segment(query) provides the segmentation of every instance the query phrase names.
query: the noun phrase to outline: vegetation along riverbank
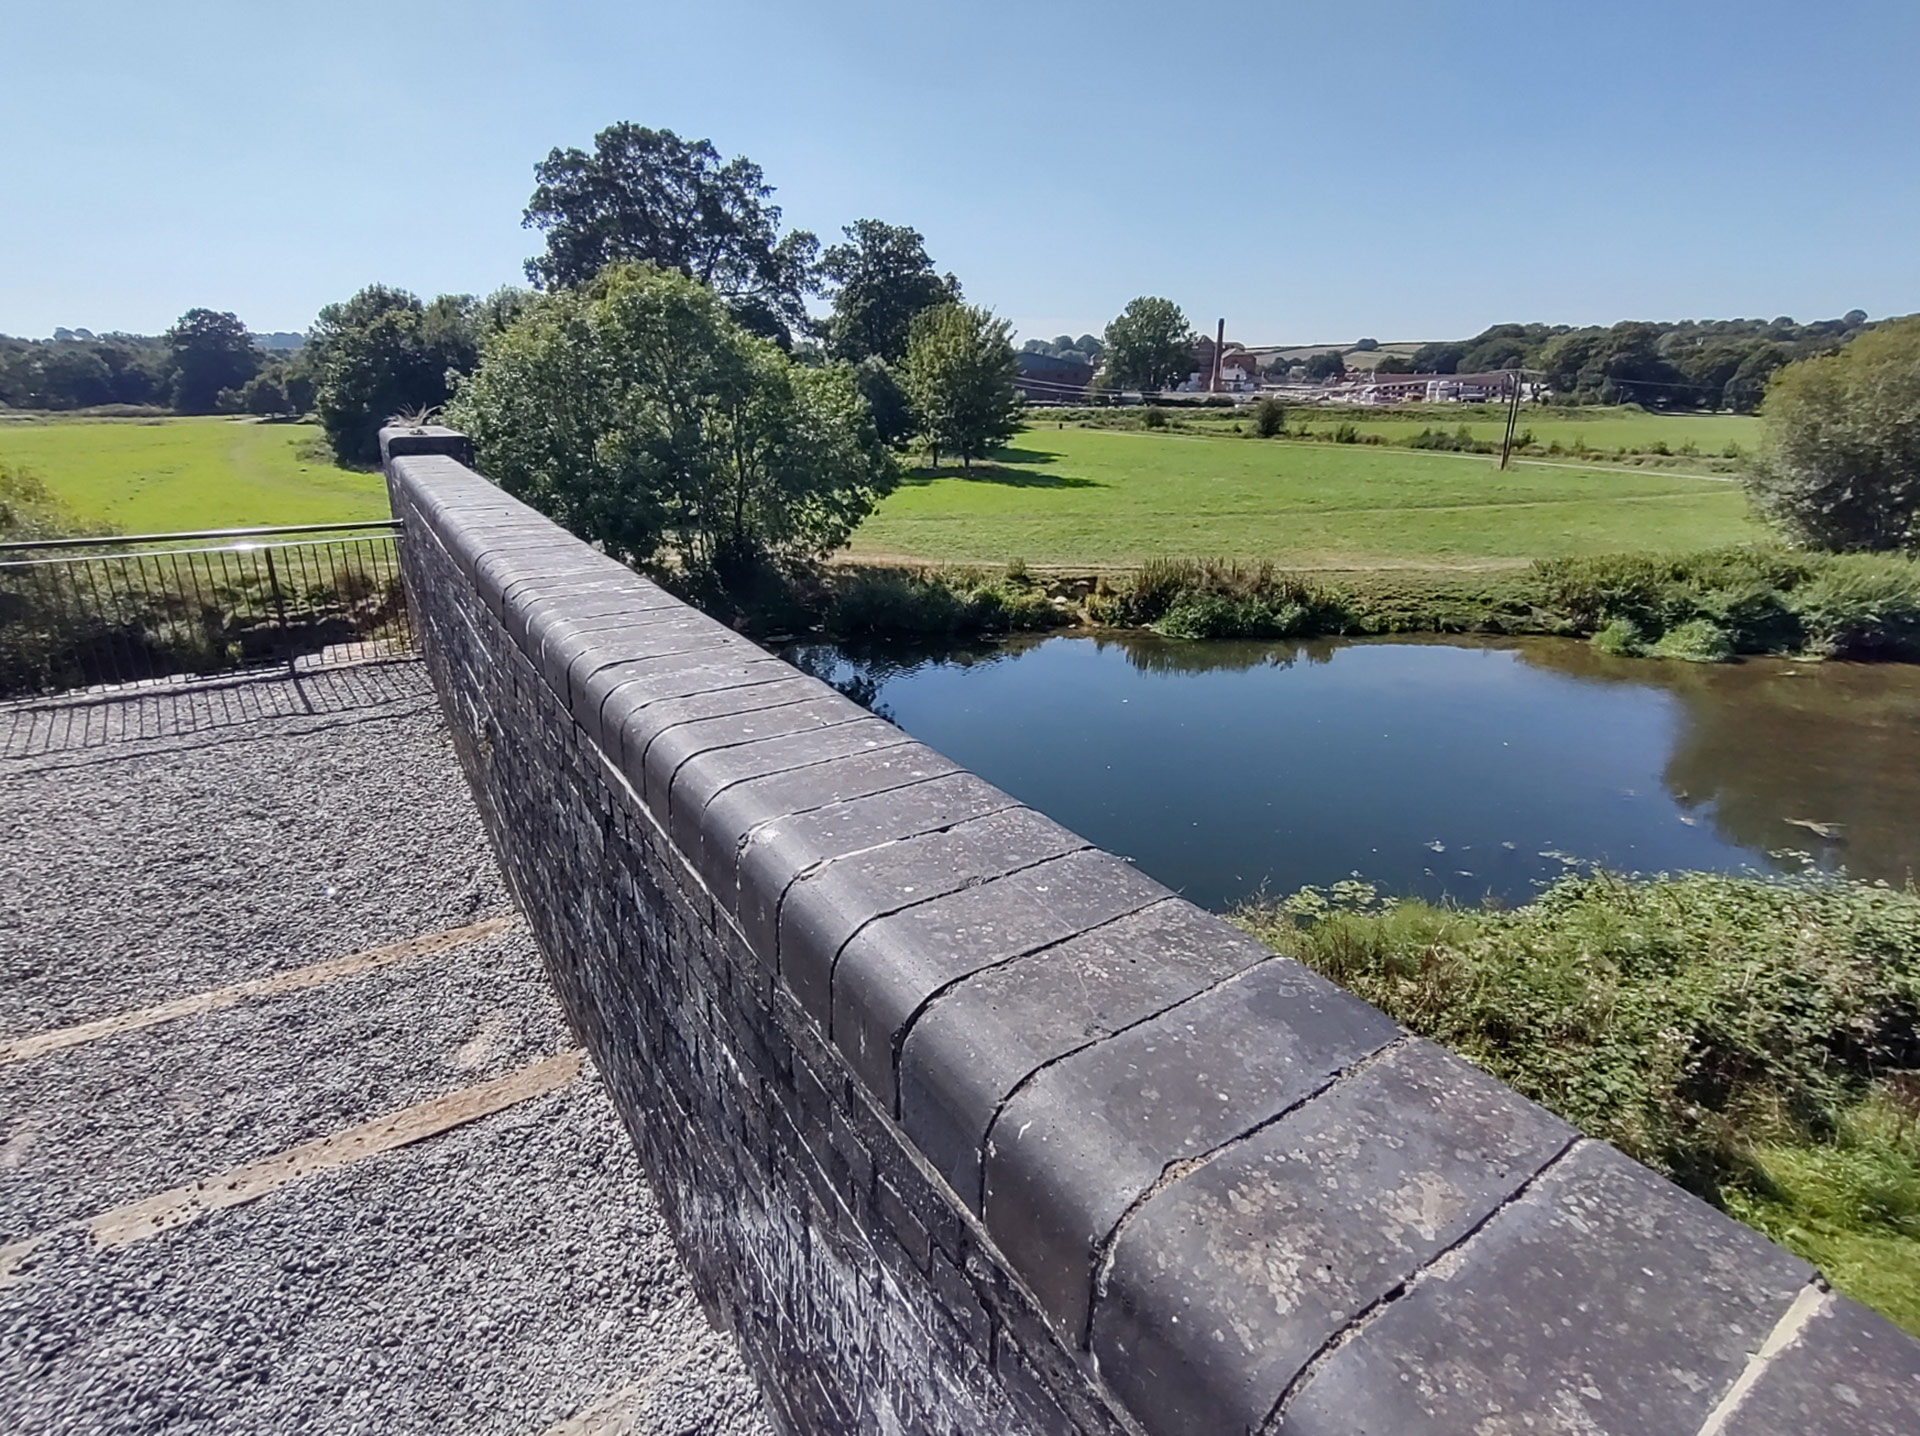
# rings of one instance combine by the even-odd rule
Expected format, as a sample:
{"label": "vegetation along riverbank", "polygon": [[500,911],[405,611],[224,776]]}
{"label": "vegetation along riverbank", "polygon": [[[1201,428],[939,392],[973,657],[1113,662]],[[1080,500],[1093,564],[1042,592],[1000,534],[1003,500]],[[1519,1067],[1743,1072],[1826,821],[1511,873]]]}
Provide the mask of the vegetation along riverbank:
{"label": "vegetation along riverbank", "polygon": [[998,572],[977,568],[847,568],[833,574],[815,600],[815,621],[831,636],[847,640],[974,635],[1080,625],[1148,629],[1176,638],[1274,638],[1401,633],[1537,634],[1585,638],[1607,653],[1716,662],[1744,653],[1920,662],[1920,562],[1900,556],[1814,553],[1753,545],[1671,556],[1636,554],[1539,560],[1523,570],[1450,574],[1394,570],[1304,574],[1232,560],[1157,560],[1131,573],[1040,577],[1018,563]]}
{"label": "vegetation along riverbank", "polygon": [[1839,1288],[1920,1333],[1920,933],[1920,892],[1834,877],[1769,878],[1690,874],[1635,880],[1602,873],[1564,878],[1532,902],[1510,911],[1389,901],[1357,881],[1243,907],[1235,919],[1259,937],[1385,1010],[1410,1029],[1456,1051],[1597,1138],[1611,1142],[1817,1264]]}

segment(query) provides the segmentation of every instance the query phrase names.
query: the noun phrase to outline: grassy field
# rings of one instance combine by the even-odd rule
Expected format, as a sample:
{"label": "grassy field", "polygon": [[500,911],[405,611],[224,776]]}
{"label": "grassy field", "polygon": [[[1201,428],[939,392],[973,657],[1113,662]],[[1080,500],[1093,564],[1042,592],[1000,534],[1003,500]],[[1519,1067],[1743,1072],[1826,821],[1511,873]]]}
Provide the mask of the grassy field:
{"label": "grassy field", "polygon": [[1292,566],[1347,569],[1514,567],[1534,558],[1628,550],[1688,551],[1761,537],[1735,484],[1672,474],[1529,465],[1502,474],[1487,457],[1305,442],[1037,427],[1022,432],[996,465],[915,474],[854,535],[853,557],[1000,564],[1017,559],[1051,567],[1121,567],[1152,557],[1209,555],[1272,560]]}
{"label": "grassy field", "polygon": [[125,533],[191,530],[261,524],[293,524],[387,518],[390,511],[381,476],[346,470],[308,454],[319,431],[311,425],[267,424],[214,417],[158,420],[0,421],[0,460],[32,471],[75,520],[87,524],[105,524]]}

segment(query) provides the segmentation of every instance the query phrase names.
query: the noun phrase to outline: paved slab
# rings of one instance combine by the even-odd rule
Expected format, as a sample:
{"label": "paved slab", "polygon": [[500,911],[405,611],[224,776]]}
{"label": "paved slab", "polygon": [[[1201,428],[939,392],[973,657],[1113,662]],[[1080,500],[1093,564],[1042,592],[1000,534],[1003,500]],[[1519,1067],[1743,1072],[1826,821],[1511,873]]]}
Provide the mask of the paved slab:
{"label": "paved slab", "polygon": [[373,1433],[766,1432],[759,1397],[733,1349],[700,1312],[624,1130],[569,1034],[504,892],[418,665],[399,663],[90,703],[79,712],[0,713],[0,1171],[0,1429],[11,1432]]}

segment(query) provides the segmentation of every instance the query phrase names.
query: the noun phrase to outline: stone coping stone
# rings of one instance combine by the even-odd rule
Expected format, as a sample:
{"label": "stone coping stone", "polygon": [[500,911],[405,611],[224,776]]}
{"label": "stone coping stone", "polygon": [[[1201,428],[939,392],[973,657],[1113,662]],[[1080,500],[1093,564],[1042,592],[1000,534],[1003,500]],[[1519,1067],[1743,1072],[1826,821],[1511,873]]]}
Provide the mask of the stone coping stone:
{"label": "stone coping stone", "polygon": [[[1469,1233],[1567,1147],[1572,1135],[1566,1125],[1468,1064],[1425,1041],[1409,1039],[1150,1197],[1119,1233],[1093,1318],[1092,1351],[1107,1379],[1154,1430],[1256,1430],[1316,1353],[1364,1312]],[[1377,1033],[1355,1022],[1359,1042]]]}
{"label": "stone coping stone", "polygon": [[1723,1427],[1728,1436],[1804,1436],[1816,1432],[1829,1436],[1912,1436],[1920,1431],[1920,1346],[1874,1312],[1847,1298],[1829,1292],[1786,1345],[1764,1364]]}
{"label": "stone coping stone", "polygon": [[832,971],[831,1038],[887,1113],[898,1116],[897,1058],[911,1024],[927,1004],[962,979],[1084,933],[1173,896],[1169,891],[1116,856],[1086,848],[876,919],[845,945]]}
{"label": "stone coping stone", "polygon": [[[873,721],[867,712],[821,684],[820,695],[772,708],[752,709],[678,723],[644,739],[637,768],[630,758],[623,759],[623,769],[664,827],[671,822],[669,795],[680,769],[690,761],[713,752],[758,745],[776,738],[789,738]],[[623,738],[631,754],[636,734],[631,723],[623,727]]]}
{"label": "stone coping stone", "polygon": [[879,719],[831,729],[832,739],[766,745],[776,751],[733,750],[697,758],[682,768],[669,795],[670,831],[677,845],[736,919],[747,899],[757,902],[765,895],[739,893],[738,870],[740,855],[759,828],[772,820],[800,815],[822,806],[908,786],[962,769]]}
{"label": "stone coping stone", "polygon": [[1513,1431],[1698,1432],[1813,1275],[1807,1264],[1606,1145],[1585,1141],[1496,1217],[1450,1264],[1421,1281],[1338,1350],[1302,1385],[1278,1429],[1290,1436],[1329,1436],[1374,1430],[1424,1436],[1470,1431],[1493,1412]]}
{"label": "stone coping stone", "polygon": [[1281,1115],[1331,1081],[1337,1072],[1384,1048],[1400,1035],[1392,1020],[1294,961],[1277,957],[1265,960],[1165,1012],[1053,1064],[1027,1083],[993,1123],[986,1159],[985,1223],[1062,1332],[1078,1346],[1085,1340],[1096,1263],[1124,1213],[1176,1164],[1197,1158]]}
{"label": "stone coping stone", "polygon": [[972,1212],[982,1210],[982,1153],[999,1107],[1041,1066],[1150,1017],[1272,956],[1269,950],[1229,925],[1181,900],[1171,899],[963,980],[926,1007],[906,1037],[899,1063],[900,1118],[907,1132]]}
{"label": "stone coping stone", "polygon": [[[740,900],[736,910],[744,932],[767,932],[777,928],[783,900],[798,880],[815,876],[828,866],[869,852],[890,850],[903,841],[941,834],[961,824],[1020,807],[1013,798],[972,774],[957,770],[920,783],[826,804],[786,817],[776,817],[757,825],[739,850],[737,877]],[[810,1011],[829,1012],[832,964],[795,962],[786,965],[785,974],[794,998]]]}
{"label": "stone coping stone", "polygon": [[746,939],[760,952],[776,952],[779,972],[803,1007],[824,1029],[830,1021],[831,970],[842,948],[864,925],[892,913],[1087,846],[1079,837],[1028,808],[1013,808],[848,856],[801,875],[784,890],[773,931],[755,921],[754,911],[743,907],[739,914]]}

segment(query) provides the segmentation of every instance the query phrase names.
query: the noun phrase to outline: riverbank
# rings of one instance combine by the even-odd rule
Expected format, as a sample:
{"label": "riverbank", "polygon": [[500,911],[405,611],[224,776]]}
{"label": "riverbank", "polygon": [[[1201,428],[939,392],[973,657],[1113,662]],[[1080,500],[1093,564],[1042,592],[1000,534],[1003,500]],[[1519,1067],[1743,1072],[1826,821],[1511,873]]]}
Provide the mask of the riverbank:
{"label": "riverbank", "polygon": [[1819,1265],[1837,1287],[1920,1334],[1920,892],[1837,876],[1741,877],[1696,873],[1633,880],[1603,873],[1564,878],[1533,901],[1510,910],[1387,900],[1357,881],[1240,907],[1234,918],[1251,932],[1516,1087],[1595,1138],[1609,1141]]}
{"label": "riverbank", "polygon": [[1632,554],[1539,560],[1522,569],[1452,572],[1389,569],[1364,572],[1301,573],[1231,560],[1155,560],[1121,574],[1034,573],[1018,563],[998,572],[971,567],[842,566],[829,574],[819,590],[802,598],[800,616],[839,641],[961,637],[1072,627],[1140,629],[1186,639],[1266,639],[1422,633],[1580,637],[1613,654],[1716,662],[1744,654],[1920,662],[1920,562],[1902,557],[1803,553],[1756,545],[1677,555]]}

